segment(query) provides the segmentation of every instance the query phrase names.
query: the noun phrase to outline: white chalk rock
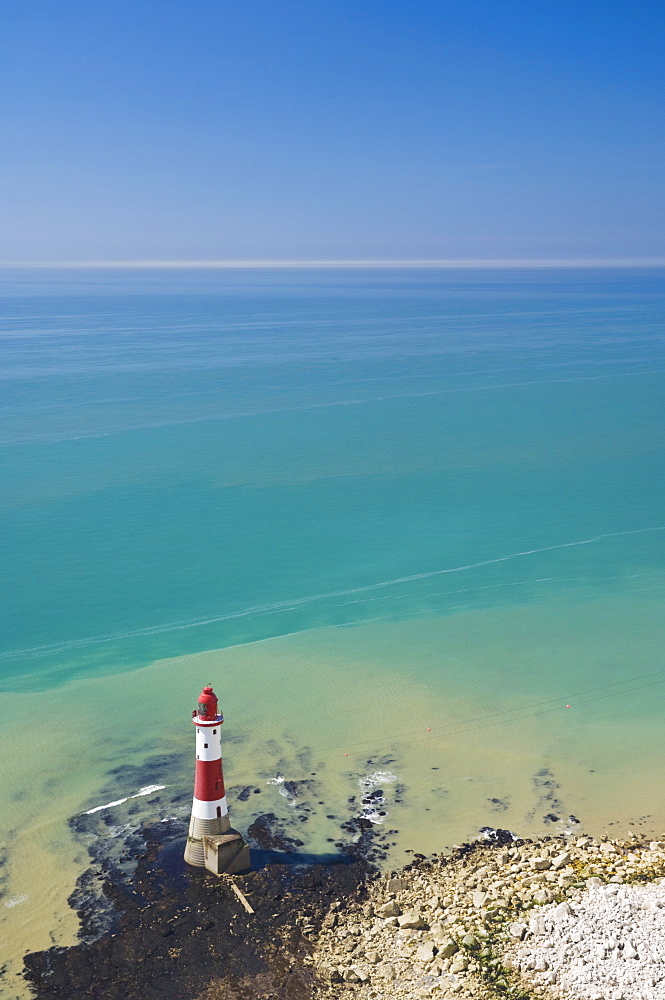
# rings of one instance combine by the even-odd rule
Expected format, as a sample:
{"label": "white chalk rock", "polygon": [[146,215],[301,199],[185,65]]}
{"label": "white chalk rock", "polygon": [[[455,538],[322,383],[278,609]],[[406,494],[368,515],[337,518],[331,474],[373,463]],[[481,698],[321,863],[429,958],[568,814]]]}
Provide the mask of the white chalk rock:
{"label": "white chalk rock", "polygon": [[440,921],[436,921],[431,925],[429,934],[433,941],[438,944],[446,940],[450,936],[444,925]]}
{"label": "white chalk rock", "polygon": [[394,900],[389,900],[388,902],[378,907],[376,911],[377,915],[383,918],[398,916],[402,913],[401,909],[398,903]]}
{"label": "white chalk rock", "polygon": [[401,929],[421,929],[425,927],[426,923],[419,912],[415,910],[411,910],[406,912],[398,917],[398,924]]}
{"label": "white chalk rock", "polygon": [[556,870],[560,869],[566,866],[570,861],[571,857],[569,852],[565,851],[553,858],[551,867]]}
{"label": "white chalk rock", "polygon": [[623,953],[623,957],[627,959],[638,959],[638,953],[632,942],[629,940],[624,944]]}
{"label": "white chalk rock", "polygon": [[434,945],[430,942],[424,942],[416,949],[416,959],[421,962],[430,962],[434,956]]}
{"label": "white chalk rock", "polygon": [[451,938],[449,938],[443,942],[438,949],[438,957],[443,960],[450,958],[459,951],[459,947],[456,941]]}

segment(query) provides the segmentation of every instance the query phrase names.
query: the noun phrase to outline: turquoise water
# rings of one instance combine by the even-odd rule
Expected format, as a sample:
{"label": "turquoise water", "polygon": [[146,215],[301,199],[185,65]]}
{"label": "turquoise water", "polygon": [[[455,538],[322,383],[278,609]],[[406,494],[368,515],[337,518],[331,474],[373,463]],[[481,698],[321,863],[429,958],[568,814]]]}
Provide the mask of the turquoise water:
{"label": "turquoise water", "polygon": [[[13,273],[3,278],[2,361],[3,595],[0,684],[16,691],[36,677],[43,688],[91,672],[131,669],[156,659],[344,622],[402,618],[542,599],[545,592],[613,590],[637,573],[646,576],[662,572],[663,535],[663,273],[654,270],[481,272]],[[612,536],[597,543],[570,547],[600,535]]]}
{"label": "turquoise water", "polygon": [[[121,844],[127,830],[188,813],[192,776],[191,706],[203,683],[214,682],[224,709],[225,768],[232,819],[243,830],[259,811],[275,811],[314,853],[328,851],[367,788],[383,788],[394,867],[404,862],[406,847],[432,852],[498,824],[526,836],[574,827],[596,834],[613,824],[665,832],[661,758],[665,679],[664,342],[662,269],[539,271],[6,271],[0,274],[0,510],[2,514],[0,680],[4,709],[0,722],[0,938],[9,970],[0,988],[13,998],[24,951],[73,941],[78,924],[67,900],[97,838]],[[107,804],[87,840],[71,833],[69,818]],[[284,778],[301,783],[295,800],[284,796]]]}

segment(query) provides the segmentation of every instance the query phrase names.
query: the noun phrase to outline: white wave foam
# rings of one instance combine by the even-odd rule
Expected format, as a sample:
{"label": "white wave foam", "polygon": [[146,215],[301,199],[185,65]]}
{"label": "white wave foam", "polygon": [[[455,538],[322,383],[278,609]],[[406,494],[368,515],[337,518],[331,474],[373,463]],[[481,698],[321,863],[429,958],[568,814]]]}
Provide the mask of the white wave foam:
{"label": "white wave foam", "polygon": [[286,799],[290,806],[297,806],[297,798],[293,791],[285,785],[285,776],[279,775],[271,779],[267,779],[266,784],[276,786],[281,786],[278,791],[280,795]]}
{"label": "white wave foam", "polygon": [[154,784],[141,787],[138,792],[129,797],[136,798],[149,795],[159,790],[163,790],[167,786]]}
{"label": "white wave foam", "polygon": [[359,779],[359,785],[362,790],[370,791],[382,784],[389,783],[394,783],[399,780],[398,776],[388,771],[376,771],[369,775],[363,778]]}
{"label": "white wave foam", "polygon": [[162,790],[168,786],[160,785],[149,785],[143,787],[136,793],[90,809],[85,812],[86,815],[90,815],[108,808],[112,808],[123,804],[129,800],[149,795],[157,791]]}
{"label": "white wave foam", "polygon": [[90,809],[85,812],[86,815],[90,815],[108,808],[112,808],[116,806],[120,805],[128,801],[128,796],[123,798],[119,799]]}
{"label": "white wave foam", "polygon": [[361,790],[361,809],[358,814],[359,818],[367,820],[374,825],[380,825],[385,822],[386,816],[381,814],[386,812],[381,807],[386,803],[386,796],[374,794],[385,784],[394,784],[399,780],[398,776],[388,771],[377,771],[359,779],[358,783]]}
{"label": "white wave foam", "polygon": [[112,838],[118,838],[131,831],[132,832],[138,830],[139,827],[130,823],[127,823],[109,827],[108,832],[108,836]]}
{"label": "white wave foam", "polygon": [[15,894],[7,900],[4,904],[7,908],[12,908],[25,902],[30,898],[24,894]]}

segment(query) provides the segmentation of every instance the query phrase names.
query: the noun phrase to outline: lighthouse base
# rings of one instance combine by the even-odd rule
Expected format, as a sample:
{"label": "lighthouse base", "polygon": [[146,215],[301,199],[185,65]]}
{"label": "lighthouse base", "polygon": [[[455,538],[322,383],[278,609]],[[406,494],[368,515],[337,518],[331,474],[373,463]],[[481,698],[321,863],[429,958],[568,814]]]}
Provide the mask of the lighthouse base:
{"label": "lighthouse base", "polygon": [[215,874],[232,874],[250,869],[250,858],[249,849],[241,834],[231,828],[228,814],[210,819],[202,819],[192,815],[184,855],[185,862],[196,867],[205,867]]}
{"label": "lighthouse base", "polygon": [[239,832],[229,830],[226,834],[215,836],[204,836],[203,841],[204,845],[205,867],[214,874],[218,875],[239,873],[248,870],[251,864],[249,848]]}
{"label": "lighthouse base", "polygon": [[230,831],[230,820],[227,812],[223,815],[209,819],[205,819],[192,815],[190,821],[188,836],[184,856],[185,861],[192,866],[205,867],[205,854],[203,840],[204,836],[217,836],[225,834]]}

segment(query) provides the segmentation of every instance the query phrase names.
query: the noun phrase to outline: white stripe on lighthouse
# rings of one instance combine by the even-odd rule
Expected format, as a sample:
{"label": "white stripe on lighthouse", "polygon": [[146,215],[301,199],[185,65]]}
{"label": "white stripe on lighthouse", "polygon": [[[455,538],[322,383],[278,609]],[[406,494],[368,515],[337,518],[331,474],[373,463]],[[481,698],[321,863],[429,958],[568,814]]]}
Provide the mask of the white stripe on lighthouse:
{"label": "white stripe on lighthouse", "polygon": [[219,727],[212,729],[205,727],[197,728],[196,733],[196,758],[200,760],[207,761],[219,760],[222,756],[221,749],[221,736]]}
{"label": "white stripe on lighthouse", "polygon": [[[208,820],[217,818],[218,815],[222,817],[228,814],[226,795],[223,798],[211,801],[206,801],[193,797],[192,815],[198,819],[204,819]],[[219,815],[217,811],[218,807],[220,810]]]}

